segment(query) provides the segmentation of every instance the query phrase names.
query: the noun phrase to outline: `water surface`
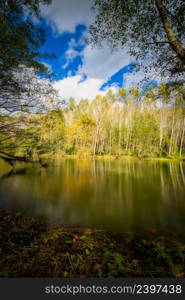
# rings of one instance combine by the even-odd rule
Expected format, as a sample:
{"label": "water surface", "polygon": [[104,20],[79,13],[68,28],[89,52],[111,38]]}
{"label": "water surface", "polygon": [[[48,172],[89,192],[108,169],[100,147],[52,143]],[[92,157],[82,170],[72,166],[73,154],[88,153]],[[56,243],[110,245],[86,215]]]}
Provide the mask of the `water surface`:
{"label": "water surface", "polygon": [[74,225],[100,227],[122,231],[135,231],[146,230],[149,228],[157,228],[160,232],[164,232],[170,234],[173,232],[184,233],[185,223],[185,164],[174,162],[138,161],[121,161],[81,160],[66,159],[53,162],[49,168],[42,168],[34,166],[30,167],[25,174],[19,174],[1,179],[0,182],[0,207],[17,211],[29,216],[43,216],[52,222],[58,222],[69,225]]}

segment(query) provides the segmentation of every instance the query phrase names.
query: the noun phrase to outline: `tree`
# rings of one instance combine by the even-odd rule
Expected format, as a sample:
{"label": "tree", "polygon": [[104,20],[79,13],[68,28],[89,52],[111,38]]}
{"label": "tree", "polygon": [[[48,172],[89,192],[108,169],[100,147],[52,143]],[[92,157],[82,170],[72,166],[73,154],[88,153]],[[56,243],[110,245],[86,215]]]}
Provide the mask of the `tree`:
{"label": "tree", "polygon": [[59,152],[62,150],[64,143],[65,136],[64,121],[63,113],[61,110],[57,109],[58,110],[52,110],[42,117],[41,123],[41,127],[40,152]]}
{"label": "tree", "polygon": [[105,143],[107,135],[107,115],[110,105],[105,97],[101,97],[100,95],[97,95],[93,100],[91,103],[91,112],[93,116],[93,119],[95,119],[96,125],[96,130],[94,134],[94,141],[93,150],[93,154],[100,153],[98,154],[104,153],[105,149]]}
{"label": "tree", "polygon": [[145,155],[153,153],[157,153],[158,148],[159,130],[157,123],[154,117],[149,113],[141,113],[136,115],[134,119],[132,133],[132,137],[133,141],[132,142],[134,145],[134,151],[138,156],[143,155]]}
{"label": "tree", "polygon": [[71,96],[68,102],[68,109],[72,111],[75,110],[76,106],[75,101],[76,100],[72,97]]}
{"label": "tree", "polygon": [[[40,54],[39,49],[45,39],[45,35],[44,30],[35,24],[34,17],[39,18],[39,10],[40,4],[50,4],[52,0],[5,0],[0,7],[0,112],[2,116],[0,118],[0,149],[12,154],[16,148],[20,140],[20,134],[24,134],[26,124],[18,118],[11,118],[9,114],[19,111],[36,113],[45,111],[56,106],[56,94],[48,78],[43,79],[43,75],[49,75],[47,67],[41,63],[41,58],[53,57],[46,54]],[[34,131],[30,128],[27,132],[28,136],[32,136]],[[3,116],[4,113],[8,116]]]}
{"label": "tree", "polygon": [[43,115],[39,114],[22,114],[19,116],[13,118],[9,116],[2,116],[1,118],[4,122],[5,123],[8,118],[8,125],[17,126],[15,131],[10,127],[11,133],[7,133],[9,138],[5,139],[6,136],[4,136],[4,141],[0,130],[0,148],[4,153],[14,155],[18,155],[27,159],[34,159],[38,160],[38,156],[42,154],[55,153],[61,153],[64,144],[65,134],[63,111],[56,109],[48,112],[48,113]]}
{"label": "tree", "polygon": [[[26,91],[25,81],[18,80],[16,75],[17,73],[21,74],[20,66],[24,66],[28,68],[34,68],[38,72],[47,72],[47,67],[38,60],[42,57],[38,50],[45,38],[43,29],[35,26],[33,21],[33,17],[39,17],[39,5],[42,3],[49,4],[52,0],[5,0],[0,8],[0,101],[1,107],[3,107],[4,99],[6,99],[8,93],[15,96],[20,95],[20,93]],[[48,55],[42,55],[45,57]]]}
{"label": "tree", "polygon": [[118,118],[119,134],[119,143],[118,141],[119,155],[120,155],[121,144],[122,134],[121,128],[122,124],[121,120],[122,120],[121,116],[122,106],[121,108],[121,103],[123,104],[125,101],[127,95],[126,90],[125,88],[120,88],[118,91],[118,96],[117,94],[119,103],[118,105],[119,109]]}
{"label": "tree", "polygon": [[[11,155],[8,159],[19,156],[23,161],[23,157],[30,161],[32,159],[38,160],[40,155],[66,154],[77,154],[81,157],[88,157],[91,155],[121,155],[136,155],[141,158],[144,156],[184,156],[185,152],[185,129],[184,90],[181,85],[163,84],[155,88],[150,87],[140,93],[136,88],[131,89],[127,95],[124,90],[119,90],[115,93],[108,93],[108,97],[97,96],[90,104],[87,100],[83,100],[81,104],[76,105],[74,110],[50,109],[43,114],[24,113],[11,115],[0,115],[0,157],[6,154]],[[122,105],[119,100],[124,101]]]}
{"label": "tree", "polygon": [[178,75],[185,72],[185,15],[185,2],[182,0],[151,0],[147,1],[143,0],[95,0],[93,7],[96,15],[94,23],[90,27],[90,43],[100,44],[104,41],[107,41],[113,47],[127,46],[129,48],[130,54],[134,56],[138,62],[144,64],[145,70],[151,70],[151,66],[154,69],[160,70],[161,74],[172,75]]}
{"label": "tree", "polygon": [[70,154],[76,151],[77,149],[78,154],[82,155],[82,156],[92,152],[93,143],[93,139],[95,131],[95,123],[94,121],[88,113],[84,113],[79,116],[79,117],[68,129],[67,134],[68,136],[67,140],[68,144],[67,145],[66,152]]}
{"label": "tree", "polygon": [[53,88],[51,80],[47,78],[39,78],[35,69],[33,68],[27,68],[23,65],[19,66],[18,70],[13,72],[12,75],[14,76],[13,78],[16,82],[16,83],[21,85],[21,90],[18,92],[7,90],[1,91],[0,106],[0,113],[11,113],[20,111],[27,112],[42,113],[48,110],[56,108],[57,104],[60,105],[60,100],[57,91]]}

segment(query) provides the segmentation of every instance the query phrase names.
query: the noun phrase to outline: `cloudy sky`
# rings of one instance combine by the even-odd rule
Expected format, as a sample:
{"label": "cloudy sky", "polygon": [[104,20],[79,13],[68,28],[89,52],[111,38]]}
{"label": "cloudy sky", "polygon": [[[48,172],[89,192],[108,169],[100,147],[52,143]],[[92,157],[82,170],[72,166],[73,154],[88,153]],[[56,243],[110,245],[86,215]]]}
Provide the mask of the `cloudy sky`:
{"label": "cloudy sky", "polygon": [[86,44],[84,38],[88,32],[88,26],[93,20],[93,14],[91,8],[92,0],[53,0],[52,5],[41,7],[41,14],[43,18],[41,24],[44,28],[46,32],[46,41],[41,50],[44,52],[53,53],[57,55],[56,59],[49,60],[45,61],[53,72],[55,72],[55,78],[54,87],[58,89],[62,97],[66,99],[72,96],[78,101],[83,98],[91,99],[98,94],[104,94],[106,90],[111,88],[114,90],[118,87],[124,87],[128,88],[137,84],[143,77],[143,73],[133,74],[133,67],[134,59],[129,56],[126,48],[112,52],[110,48],[106,45],[100,49]]}

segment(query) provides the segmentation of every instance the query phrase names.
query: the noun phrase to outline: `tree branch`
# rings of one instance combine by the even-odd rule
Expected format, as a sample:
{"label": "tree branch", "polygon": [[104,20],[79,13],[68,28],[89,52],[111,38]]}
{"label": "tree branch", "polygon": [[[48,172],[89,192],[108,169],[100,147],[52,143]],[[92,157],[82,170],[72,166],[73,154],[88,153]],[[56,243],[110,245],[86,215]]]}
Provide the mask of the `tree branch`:
{"label": "tree branch", "polygon": [[167,10],[162,1],[163,0],[155,0],[156,5],[162,22],[163,26],[168,38],[170,44],[173,50],[175,51],[179,58],[185,66],[185,49],[175,35],[173,31],[172,27],[168,18],[168,14]]}
{"label": "tree branch", "polygon": [[147,45],[152,44],[170,44],[170,42],[168,41],[154,41],[156,42],[146,43]]}

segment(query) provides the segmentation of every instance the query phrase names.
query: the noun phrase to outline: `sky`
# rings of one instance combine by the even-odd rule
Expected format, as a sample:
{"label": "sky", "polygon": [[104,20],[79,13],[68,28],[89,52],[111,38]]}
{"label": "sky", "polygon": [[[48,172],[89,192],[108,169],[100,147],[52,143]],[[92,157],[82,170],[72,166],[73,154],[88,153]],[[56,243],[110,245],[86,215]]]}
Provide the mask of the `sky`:
{"label": "sky", "polygon": [[55,73],[53,86],[58,90],[60,96],[67,101],[70,97],[74,97],[78,102],[82,99],[86,98],[90,100],[94,98],[97,94],[104,95],[108,89],[112,89],[114,93],[118,87],[126,87],[127,89],[138,84],[144,77],[142,70],[134,74],[134,65],[135,61],[130,56],[126,47],[112,51],[105,43],[102,48],[93,47],[85,42],[85,38],[88,33],[88,28],[93,20],[94,16],[91,8],[92,4],[92,0],[53,0],[52,4],[48,6],[44,5],[41,6],[41,15],[43,19],[38,25],[44,27],[46,34],[46,41],[41,48],[41,52],[53,53],[56,54],[56,59],[49,59],[44,62],[51,71]]}

